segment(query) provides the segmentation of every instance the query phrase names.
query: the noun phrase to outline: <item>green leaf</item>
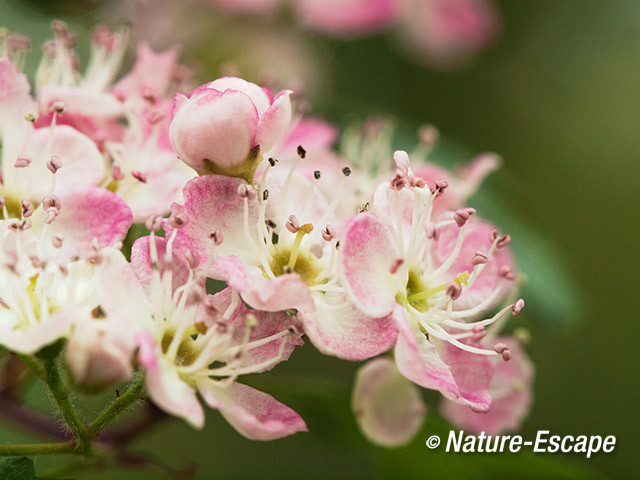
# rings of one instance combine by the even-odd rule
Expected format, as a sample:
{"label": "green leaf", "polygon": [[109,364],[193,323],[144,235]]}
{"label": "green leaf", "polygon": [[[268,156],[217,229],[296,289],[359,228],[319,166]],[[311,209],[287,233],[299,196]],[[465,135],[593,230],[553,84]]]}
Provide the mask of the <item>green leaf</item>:
{"label": "green leaf", "polygon": [[[38,480],[41,478],[36,475],[34,463],[32,459],[25,457],[16,458],[10,457],[11,458],[0,459],[0,479],[5,480]],[[50,480],[57,480],[55,479],[47,479]],[[64,479],[56,479],[60,480]]]}

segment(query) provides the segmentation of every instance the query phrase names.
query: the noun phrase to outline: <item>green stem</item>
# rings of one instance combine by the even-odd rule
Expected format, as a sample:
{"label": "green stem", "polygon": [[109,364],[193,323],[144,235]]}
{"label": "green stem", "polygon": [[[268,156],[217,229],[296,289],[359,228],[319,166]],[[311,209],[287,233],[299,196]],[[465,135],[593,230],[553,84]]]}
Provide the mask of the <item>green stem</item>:
{"label": "green stem", "polygon": [[28,355],[24,355],[20,354],[18,356],[26,366],[33,371],[40,379],[45,380],[45,371],[43,367],[41,362],[34,357]]}
{"label": "green stem", "polygon": [[76,453],[76,448],[74,442],[65,442],[63,443],[48,443],[40,444],[18,445],[0,445],[0,457],[19,456],[33,456],[46,455],[69,454]]}
{"label": "green stem", "polygon": [[55,359],[45,360],[44,379],[59,409],[77,440],[77,446],[79,453],[84,454],[90,453],[91,445],[91,438],[88,434],[86,427],[76,411],[72,403],[69,398],[67,389],[63,381],[57,364]]}
{"label": "green stem", "polygon": [[118,397],[115,401],[105,408],[91,424],[87,428],[89,438],[94,438],[108,424],[115,419],[115,417],[144,397],[145,393],[143,376],[140,376],[130,387],[126,392]]}

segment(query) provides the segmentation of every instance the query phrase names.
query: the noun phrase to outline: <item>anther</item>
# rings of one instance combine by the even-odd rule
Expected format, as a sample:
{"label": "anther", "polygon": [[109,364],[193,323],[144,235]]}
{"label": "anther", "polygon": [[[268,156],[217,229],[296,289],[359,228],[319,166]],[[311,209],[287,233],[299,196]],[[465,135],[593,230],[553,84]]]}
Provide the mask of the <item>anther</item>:
{"label": "anther", "polygon": [[456,282],[452,282],[447,285],[446,289],[446,293],[452,300],[456,300],[461,294],[462,290],[462,286]]}
{"label": "anther", "polygon": [[487,263],[489,259],[487,255],[482,252],[478,251],[476,251],[471,261],[472,265],[475,266],[481,264],[485,264]]}
{"label": "anther", "polygon": [[32,159],[27,156],[22,155],[17,158],[17,159],[14,165],[16,169],[17,168],[24,168],[28,167],[31,163]]}
{"label": "anther", "polygon": [[508,234],[503,234],[498,240],[496,246],[499,249],[506,247],[510,242],[512,237]]}
{"label": "anther", "polygon": [[274,230],[277,228],[277,224],[273,221],[269,219],[265,220],[265,225],[269,228],[273,230]]}
{"label": "anther", "polygon": [[285,225],[287,229],[288,230],[292,233],[297,233],[300,228],[300,223],[296,216],[294,215],[290,215]]}
{"label": "anther", "polygon": [[360,213],[364,213],[370,210],[370,203],[368,202],[366,202],[364,203],[358,207],[357,212]]}
{"label": "anther", "polygon": [[45,221],[46,224],[52,224],[54,220],[55,220],[60,213],[60,211],[56,208],[50,208],[46,210],[47,214]]}
{"label": "anther", "polygon": [[318,180],[321,178],[321,174],[320,170],[315,170],[314,173],[314,177],[317,181]]}
{"label": "anther", "polygon": [[256,192],[255,191],[255,190],[252,186],[245,183],[243,183],[238,186],[237,192],[238,194],[241,198],[246,198],[250,199],[254,197]]}
{"label": "anther", "polygon": [[263,192],[262,197],[263,201],[266,201],[269,197],[269,190],[265,189]]}
{"label": "anther", "polygon": [[435,185],[434,192],[437,196],[441,195],[444,191],[449,185],[447,181],[443,179],[436,179],[435,181]]}
{"label": "anther", "polygon": [[401,190],[406,185],[406,181],[404,175],[398,169],[395,174],[395,175],[390,182],[390,185],[392,189],[397,190]]}
{"label": "anther", "polygon": [[486,335],[487,333],[485,327],[482,325],[477,325],[472,328],[473,335],[471,337],[472,341],[477,342],[481,341]]}
{"label": "anther", "polygon": [[46,163],[46,165],[49,171],[53,174],[54,174],[63,166],[62,162],[58,156],[52,156]]}
{"label": "anther", "polygon": [[334,229],[331,225],[328,224],[322,231],[321,233],[322,237],[325,241],[329,242],[335,238],[336,238],[336,233]]}
{"label": "anther", "polygon": [[428,223],[425,227],[425,230],[427,238],[435,240],[438,240],[439,236],[439,230],[436,226],[436,225],[432,223]]}
{"label": "anther", "polygon": [[42,261],[38,256],[34,254],[30,254],[29,257],[30,260],[33,267],[33,268],[38,269],[40,269],[42,266]]}
{"label": "anther", "polygon": [[142,183],[146,184],[147,182],[147,175],[139,171],[132,171],[131,174],[135,179]]}
{"label": "anther", "polygon": [[272,167],[274,167],[278,162],[278,160],[272,157],[271,156],[268,160],[269,165]]}
{"label": "anther", "polygon": [[300,158],[303,159],[306,157],[306,150],[301,146],[303,145],[298,145],[297,149],[297,153]]}
{"label": "anther", "polygon": [[209,238],[211,238],[216,246],[221,244],[223,240],[223,236],[221,232],[219,230],[215,229],[209,234]]}
{"label": "anther", "polygon": [[257,318],[254,314],[250,313],[248,314],[247,314],[245,318],[245,322],[248,328],[253,329],[255,329],[258,325],[258,320]]}
{"label": "anther", "polygon": [[469,208],[463,208],[455,211],[454,216],[454,220],[459,227],[464,226],[467,221],[470,217],[470,216],[476,212],[475,209]]}
{"label": "anther", "polygon": [[0,196],[0,209],[4,208],[5,204],[6,204],[6,200],[4,196]]}
{"label": "anther", "polygon": [[402,258],[398,258],[394,260],[390,268],[390,272],[391,274],[395,274],[399,268],[404,262],[404,259]]}
{"label": "anther", "polygon": [[187,248],[184,252],[184,254],[185,258],[190,269],[194,269],[198,266],[199,262],[198,258],[194,255],[192,251],[188,249]]}
{"label": "anther", "polygon": [[410,179],[410,183],[411,187],[417,188],[421,188],[421,189],[426,187],[426,181],[422,178],[416,176],[412,176]]}
{"label": "anther", "polygon": [[64,102],[60,101],[54,101],[50,106],[49,111],[50,113],[54,113],[58,115],[62,115],[64,112],[66,107]]}
{"label": "anther", "polygon": [[120,181],[124,179],[125,175],[119,163],[114,163],[112,169],[112,176],[115,181]]}
{"label": "anther", "polygon": [[29,218],[32,214],[33,216],[33,210],[30,208],[32,203],[25,199],[21,200],[22,214],[23,218]]}
{"label": "anther", "polygon": [[51,242],[54,247],[57,248],[61,248],[63,244],[64,238],[61,234],[54,234],[51,238]]}
{"label": "anther", "polygon": [[508,280],[514,280],[515,276],[510,266],[505,265],[500,268],[498,275],[500,275],[499,276]]}
{"label": "anther", "polygon": [[145,227],[151,232],[158,232],[162,227],[162,217],[158,215],[152,215],[148,217],[148,218],[145,222]]}
{"label": "anther", "polygon": [[294,335],[298,333],[298,329],[294,326],[293,325],[289,326],[287,330],[290,335]]}
{"label": "anther", "polygon": [[165,113],[161,110],[157,108],[154,108],[150,113],[148,119],[149,123],[153,125],[154,125],[158,123],[165,117]]}
{"label": "anther", "polygon": [[342,168],[342,172],[347,178],[351,173],[351,168],[348,166],[346,166]]}
{"label": "anther", "polygon": [[521,312],[525,305],[525,301],[521,298],[516,301],[511,308],[511,310],[512,316],[516,316]]}
{"label": "anther", "polygon": [[184,227],[188,223],[189,219],[188,218],[185,214],[181,213],[173,213],[169,218],[169,223],[172,227],[176,229],[180,229]]}
{"label": "anther", "polygon": [[439,141],[440,136],[437,128],[432,125],[428,124],[420,127],[419,132],[419,137],[421,142],[423,146],[430,150],[436,146]]}
{"label": "anther", "polygon": [[45,196],[42,200],[42,205],[45,210],[48,210],[54,208],[58,210],[58,212],[61,208],[61,202],[58,196],[54,195],[47,195],[49,196]]}

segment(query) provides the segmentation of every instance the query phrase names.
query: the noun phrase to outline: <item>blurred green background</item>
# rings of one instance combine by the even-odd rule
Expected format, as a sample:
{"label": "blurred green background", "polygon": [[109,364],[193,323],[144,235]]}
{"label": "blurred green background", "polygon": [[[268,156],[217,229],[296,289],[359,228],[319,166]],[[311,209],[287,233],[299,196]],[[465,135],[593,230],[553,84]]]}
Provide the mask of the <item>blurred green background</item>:
{"label": "blurred green background", "polygon": [[[426,69],[401,56],[388,38],[379,37],[347,42],[317,38],[310,39],[311,48],[321,53],[323,78],[313,110],[338,123],[344,122],[348,112],[387,114],[397,117],[402,129],[412,133],[423,121],[437,125],[445,138],[465,147],[457,150],[460,162],[469,159],[464,152],[496,151],[505,158],[504,170],[488,180],[482,191],[489,192],[497,206],[506,205],[517,219],[539,231],[533,255],[544,255],[546,245],[554,243],[558,257],[567,265],[571,284],[584,293],[564,305],[578,314],[574,324],[538,309],[520,322],[533,333],[529,351],[537,367],[534,407],[523,428],[523,436],[533,438],[540,428],[556,434],[617,435],[617,447],[613,454],[599,454],[588,460],[578,456],[544,455],[448,455],[425,449],[424,442],[429,435],[449,431],[434,407],[422,432],[409,447],[391,451],[374,447],[361,438],[348,410],[350,384],[357,365],[319,356],[309,344],[294,354],[290,362],[274,370],[274,379],[258,379],[265,389],[303,414],[311,432],[268,444],[249,442],[238,435],[213,411],[203,432],[194,432],[177,420],[166,420],[135,446],[178,468],[193,461],[201,466],[197,478],[255,478],[262,477],[475,478],[504,477],[507,471],[512,478],[582,478],[601,475],[611,478],[637,478],[640,425],[639,318],[635,307],[638,275],[640,152],[640,2],[633,0],[604,2],[596,0],[539,0],[535,2],[498,2],[504,21],[503,35],[495,46],[477,56],[470,65],[451,73]],[[103,2],[0,1],[0,25],[35,38],[36,44],[48,36],[50,18],[63,18],[86,39],[86,30],[105,14]],[[146,473],[118,472],[120,479],[157,478]],[[1,430],[0,442],[29,439]],[[564,292],[551,281],[548,294],[562,299]],[[217,73],[205,63],[202,67],[202,81]],[[37,459],[36,466],[45,471],[50,460]],[[112,472],[90,478],[115,478]],[[200,54],[204,48],[194,48],[191,53]],[[303,383],[291,380],[306,375]]]}

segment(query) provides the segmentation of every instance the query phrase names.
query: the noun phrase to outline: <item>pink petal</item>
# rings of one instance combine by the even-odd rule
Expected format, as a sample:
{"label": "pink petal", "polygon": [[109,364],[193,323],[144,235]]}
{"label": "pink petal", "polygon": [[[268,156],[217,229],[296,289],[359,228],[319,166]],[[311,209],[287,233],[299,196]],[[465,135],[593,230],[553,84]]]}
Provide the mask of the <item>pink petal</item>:
{"label": "pink petal", "polygon": [[491,404],[491,398],[488,389],[493,371],[490,360],[487,356],[469,353],[447,343],[439,347],[427,340],[424,334],[420,332],[417,326],[411,327],[407,319],[404,309],[398,306],[394,312],[400,331],[395,350],[395,358],[398,369],[406,378],[423,387],[438,390],[447,398],[466,405],[479,412],[487,411]]}
{"label": "pink petal", "polygon": [[257,110],[259,117],[262,117],[269,108],[271,104],[270,93],[268,94],[260,87],[253,83],[247,81],[241,78],[233,77],[222,77],[213,81],[206,85],[207,89],[215,90],[223,93],[228,90],[232,91],[241,92],[249,97]]}
{"label": "pink petal", "polygon": [[[52,235],[57,234],[62,235],[64,239],[62,247],[58,250],[58,254],[69,259],[77,258],[85,258],[92,253],[92,243],[95,238],[99,248],[110,246],[124,239],[132,222],[132,215],[130,209],[118,196],[106,189],[95,187],[86,187],[76,186],[58,194],[62,205],[60,214],[52,224],[48,234]],[[45,215],[41,208],[34,215],[34,227]]]}
{"label": "pink petal", "polygon": [[397,282],[390,271],[393,262],[400,256],[394,239],[388,228],[374,215],[369,213],[355,215],[348,223],[341,244],[341,254],[342,270],[345,287],[355,305],[363,312],[372,317],[379,318],[389,315],[396,304],[395,296],[398,290]]}
{"label": "pink petal", "polygon": [[400,4],[399,0],[301,0],[296,3],[301,20],[309,27],[320,32],[347,35],[361,35],[371,33],[382,29],[394,22],[398,12]]}
{"label": "pink petal", "polygon": [[[40,128],[35,130],[32,139],[33,153],[32,164],[23,170],[31,178],[34,190],[39,196],[38,201],[49,191],[51,184],[51,174],[47,168],[46,163],[52,155],[58,156],[62,162],[63,166],[56,174],[56,193],[78,185],[97,185],[103,180],[105,172],[105,160],[96,145],[90,138],[71,127],[66,125],[57,125],[53,131],[53,137],[50,128]],[[37,188],[38,183],[42,188]]]}
{"label": "pink petal", "polygon": [[65,115],[82,116],[95,119],[109,119],[119,117],[124,115],[124,106],[115,96],[110,93],[93,91],[93,90],[77,87],[71,87],[52,85],[46,85],[38,92],[38,99],[40,111],[42,115],[47,115],[51,106],[54,102],[61,101],[65,104]]}
{"label": "pink petal", "polygon": [[512,353],[512,358],[509,362],[505,362],[499,357],[494,361],[495,371],[490,387],[490,392],[494,398],[490,409],[484,414],[477,413],[463,405],[446,400],[441,403],[442,414],[456,427],[478,434],[483,431],[488,435],[497,435],[507,431],[513,431],[518,430],[530,409],[533,397],[532,386],[534,368],[526,353],[519,342],[512,338],[502,338],[497,340],[507,343]]}
{"label": "pink petal", "polygon": [[403,445],[409,442],[418,432],[423,422],[426,412],[426,406],[422,400],[418,388],[399,373],[391,359],[386,357],[381,357],[368,362],[357,371],[352,398],[352,407],[358,424],[365,435],[372,441],[380,445],[391,447]]}
{"label": "pink petal", "polygon": [[163,96],[173,79],[173,75],[177,65],[177,60],[180,54],[181,46],[174,46],[162,52],[155,53],[147,43],[143,42],[138,45],[136,62],[130,72],[117,83],[113,88],[114,93],[124,98],[131,96],[141,96],[144,89],[151,89],[156,96]]}
{"label": "pink petal", "polygon": [[[339,298],[336,303],[343,303],[342,308],[335,305],[327,305],[323,302],[318,302],[315,312],[302,312],[300,316],[305,332],[313,344],[323,353],[352,361],[357,361],[367,359],[387,351],[393,347],[397,338],[397,327],[392,317],[378,318],[372,318],[367,316],[354,307],[343,298]],[[325,298],[325,302],[331,301]]]}
{"label": "pink petal", "polygon": [[307,426],[300,416],[290,408],[279,402],[269,395],[242,384],[235,383],[226,388],[217,386],[211,382],[203,382],[200,386],[200,392],[204,400],[210,407],[219,409],[221,413],[237,431],[249,439],[265,441],[281,438],[300,431],[308,431]]}
{"label": "pink petal", "polygon": [[174,416],[181,417],[193,427],[199,429],[203,428],[205,420],[204,411],[198,400],[195,389],[180,379],[176,366],[163,357],[159,346],[152,347],[148,345],[140,349],[144,355],[139,356],[140,363],[146,368],[145,383],[147,392],[154,404],[167,413]]}
{"label": "pink petal", "polygon": [[281,92],[276,96],[272,105],[262,115],[258,124],[255,142],[256,145],[260,145],[261,151],[269,151],[283,136],[289,127],[292,115],[290,97],[292,90],[286,90]]}
{"label": "pink petal", "polygon": [[0,326],[0,344],[9,350],[22,354],[33,354],[44,347],[53,343],[67,334],[74,315],[84,314],[89,315],[89,311],[83,311],[79,313],[67,310],[59,313],[50,315],[47,320],[31,326],[25,329],[16,329],[4,325]]}
{"label": "pink petal", "polygon": [[282,275],[273,279],[265,278],[260,268],[255,266],[247,266],[236,257],[230,256],[216,259],[213,265],[216,274],[216,278],[226,281],[229,286],[241,294],[243,300],[253,308],[258,310],[273,311],[287,310],[293,308],[300,310],[312,310],[314,304],[307,286],[296,273]]}
{"label": "pink petal", "polygon": [[222,315],[232,302],[232,288],[228,288],[212,296],[210,300],[218,313],[213,317],[203,314],[204,308],[201,309],[199,320],[209,325],[216,323],[225,323],[233,329],[233,339],[235,345],[241,345],[245,339],[246,318],[249,313],[253,314],[257,319],[257,325],[252,328],[249,341],[256,341],[287,330],[291,327],[296,327],[297,333],[285,336],[258,347],[247,350],[241,361],[243,367],[255,366],[259,364],[268,363],[261,371],[269,370],[278,364],[274,362],[269,364],[269,360],[276,358],[281,350],[282,342],[285,342],[282,351],[282,361],[286,361],[296,347],[304,344],[302,337],[303,333],[300,329],[295,318],[291,318],[282,311],[276,312],[269,312],[248,309],[243,302],[239,302],[236,309],[228,320],[223,320]]}
{"label": "pink petal", "polygon": [[[211,259],[234,255],[248,265],[260,265],[260,260],[255,253],[251,243],[245,236],[243,224],[244,218],[244,201],[238,194],[238,187],[246,182],[242,179],[218,175],[206,175],[191,179],[183,188],[184,206],[173,204],[172,210],[174,214],[184,214],[188,220],[187,225],[180,230],[175,244],[189,249],[198,256],[202,264],[208,263]],[[258,221],[258,201],[254,198],[249,200],[248,221],[253,241],[258,244],[256,226]],[[220,233],[223,239],[221,244],[216,246],[210,236],[213,231]]]}
{"label": "pink petal", "polygon": [[302,145],[308,153],[314,150],[318,150],[329,149],[336,141],[339,135],[338,129],[333,125],[320,119],[314,118],[305,118],[293,126],[291,130],[281,143],[277,147],[278,152],[295,152],[298,145]]}

